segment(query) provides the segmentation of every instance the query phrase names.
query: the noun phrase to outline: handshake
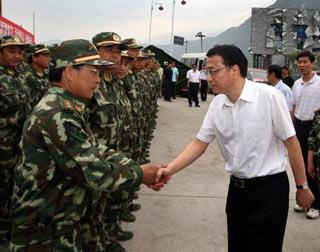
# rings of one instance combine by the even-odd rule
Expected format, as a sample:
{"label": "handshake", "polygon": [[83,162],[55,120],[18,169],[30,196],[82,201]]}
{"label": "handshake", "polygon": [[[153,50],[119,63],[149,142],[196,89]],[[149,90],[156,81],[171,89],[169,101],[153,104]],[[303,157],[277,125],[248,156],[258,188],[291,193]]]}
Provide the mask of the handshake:
{"label": "handshake", "polygon": [[150,164],[145,164],[141,165],[141,167],[143,171],[143,179],[142,183],[146,185],[150,188],[156,191],[158,191],[169,181],[171,177],[171,173],[169,169],[168,170],[167,165],[162,165],[164,164],[159,165],[148,163]]}

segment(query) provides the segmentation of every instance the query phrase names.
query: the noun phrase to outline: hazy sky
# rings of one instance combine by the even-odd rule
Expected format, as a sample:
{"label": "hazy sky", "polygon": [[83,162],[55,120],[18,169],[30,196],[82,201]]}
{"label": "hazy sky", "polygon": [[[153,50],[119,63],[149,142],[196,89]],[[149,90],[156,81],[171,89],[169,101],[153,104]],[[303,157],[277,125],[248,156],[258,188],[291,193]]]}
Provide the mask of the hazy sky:
{"label": "hazy sky", "polygon": [[[91,39],[93,35],[102,31],[113,31],[118,33],[122,38],[133,37],[137,39],[139,43],[148,43],[149,23],[151,8],[151,4],[152,0],[2,0],[3,10],[3,16],[22,26],[32,32],[33,28],[32,16],[35,12],[35,24],[36,38],[37,42],[41,42],[56,39],[62,40],[76,38],[80,38]],[[183,36],[187,39],[194,39],[194,35],[198,32],[201,31],[208,36],[214,36],[226,29],[233,26],[238,26],[250,16],[252,7],[267,7],[276,1],[274,0],[186,0],[187,5],[180,5],[181,0],[176,0],[174,20],[174,35]],[[152,37],[151,42],[154,44],[160,44],[169,43],[170,39],[173,0],[161,0],[153,2],[163,3],[164,11],[159,11],[158,6],[154,4],[152,27]]]}

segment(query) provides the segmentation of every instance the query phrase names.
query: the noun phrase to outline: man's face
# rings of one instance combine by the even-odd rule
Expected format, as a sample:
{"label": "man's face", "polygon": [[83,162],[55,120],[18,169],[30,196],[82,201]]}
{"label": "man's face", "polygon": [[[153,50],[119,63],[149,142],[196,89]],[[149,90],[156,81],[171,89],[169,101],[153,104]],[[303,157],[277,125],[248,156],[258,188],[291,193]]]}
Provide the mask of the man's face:
{"label": "man's face", "polygon": [[306,75],[310,74],[313,71],[314,63],[310,61],[309,57],[301,57],[297,60],[297,64],[300,72],[303,76]]}
{"label": "man's face", "polygon": [[289,71],[287,69],[283,68],[282,71],[282,76],[283,78],[288,76],[289,75]]}
{"label": "man's face", "polygon": [[77,68],[73,68],[72,79],[72,81],[70,85],[71,90],[74,95],[80,98],[87,99],[91,99],[96,88],[100,81],[99,72],[99,71],[96,67],[88,65],[84,65],[78,69]]}
{"label": "man's face", "polygon": [[129,61],[131,61],[127,58],[123,57],[121,61],[121,64],[120,64],[118,69],[116,75],[118,79],[123,79],[126,75],[127,74],[130,67]]}
{"label": "man's face", "polygon": [[137,58],[140,50],[135,48],[129,48],[127,52],[127,53],[130,57]]}
{"label": "man's face", "polygon": [[113,45],[111,46],[107,46],[99,47],[98,51],[100,56],[102,60],[105,60],[113,62],[117,64],[120,64],[121,60],[121,51],[118,45]]}
{"label": "man's face", "polygon": [[274,81],[275,76],[274,73],[272,73],[270,74],[267,70],[266,76],[269,83],[273,83]]}
{"label": "man's face", "polygon": [[49,68],[50,57],[49,53],[43,54],[39,53],[41,54],[38,54],[34,55],[32,60],[34,64],[38,66],[40,68],[44,70]]}
{"label": "man's face", "polygon": [[15,67],[19,65],[22,62],[23,58],[23,50],[21,46],[6,46],[8,47],[4,47],[0,52],[0,63],[9,67]]}
{"label": "man's face", "polygon": [[223,64],[223,59],[221,56],[215,55],[208,58],[208,62],[206,66],[206,69],[208,73],[208,82],[211,84],[213,93],[220,93],[225,94],[228,89],[233,86],[234,80],[233,81],[234,78],[228,67]]}

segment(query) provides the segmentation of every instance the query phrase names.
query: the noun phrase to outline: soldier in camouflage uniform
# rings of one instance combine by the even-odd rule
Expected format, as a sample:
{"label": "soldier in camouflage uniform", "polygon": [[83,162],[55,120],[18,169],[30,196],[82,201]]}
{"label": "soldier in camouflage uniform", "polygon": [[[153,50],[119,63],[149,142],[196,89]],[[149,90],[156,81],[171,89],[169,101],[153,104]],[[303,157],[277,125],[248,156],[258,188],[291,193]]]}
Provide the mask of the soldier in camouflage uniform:
{"label": "soldier in camouflage uniform", "polygon": [[308,140],[308,172],[311,177],[317,177],[318,179],[318,188],[320,188],[320,110],[319,110],[315,112],[315,115],[313,121],[313,126],[312,126]]}
{"label": "soldier in camouflage uniform", "polygon": [[49,49],[45,45],[41,44],[37,44],[30,47],[27,51],[27,56],[29,63],[29,65],[24,73],[26,78],[29,89],[31,101],[30,102],[32,108],[37,104],[46,92],[49,87],[49,83],[47,71],[49,67],[50,57]]}
{"label": "soldier in camouflage uniform", "polygon": [[[88,217],[94,218],[92,212],[95,201],[101,193],[131,188],[135,187],[141,183],[150,184],[154,183],[156,168],[151,166],[140,166],[132,160],[102,144],[97,143],[89,127],[86,112],[86,107],[100,81],[97,66],[109,64],[109,62],[101,61],[96,49],[88,40],[69,40],[62,43],[51,51],[52,61],[50,66],[49,77],[51,86],[46,94],[36,106],[24,126],[22,142],[22,163],[15,169],[15,184],[12,208],[12,234],[11,249],[16,252],[25,251],[57,252],[63,251],[68,252],[107,251],[102,247],[94,246],[94,237],[88,242],[84,227]],[[90,229],[92,234],[96,233],[94,229],[98,220],[92,219]]]}
{"label": "soldier in camouflage uniform", "polygon": [[[93,37],[92,41],[95,44],[102,59],[114,62],[114,66],[102,69],[101,77],[101,83],[96,91],[90,104],[90,118],[91,128],[98,142],[102,143],[115,150],[128,155],[128,148],[124,142],[123,135],[124,129],[128,123],[128,117],[126,117],[126,97],[124,93],[123,88],[118,81],[115,76],[121,62],[121,51],[127,48],[121,43],[121,39],[119,35],[113,32],[102,32]],[[118,248],[119,251],[126,251],[116,240],[122,241],[133,238],[133,232],[121,230],[121,210],[123,205],[129,194],[123,190],[110,193],[101,198],[107,202],[102,202],[105,206],[104,213],[105,225],[105,229],[108,239],[113,242],[113,246]]]}
{"label": "soldier in camouflage uniform", "polygon": [[22,62],[24,45],[19,37],[5,36],[1,38],[0,45],[0,243],[8,240],[10,235],[9,208],[11,200],[13,187],[13,171],[18,162],[20,155],[19,143],[21,138],[23,124],[30,110],[28,103],[27,89],[25,85],[25,80],[21,74],[17,71],[17,66]]}

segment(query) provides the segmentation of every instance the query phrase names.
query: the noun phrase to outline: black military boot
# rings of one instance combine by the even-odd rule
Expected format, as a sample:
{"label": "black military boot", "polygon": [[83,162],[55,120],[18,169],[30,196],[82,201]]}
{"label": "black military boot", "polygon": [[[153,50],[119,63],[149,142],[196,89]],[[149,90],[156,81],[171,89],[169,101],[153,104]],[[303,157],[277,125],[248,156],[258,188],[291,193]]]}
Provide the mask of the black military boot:
{"label": "black military boot", "polygon": [[131,212],[129,209],[123,209],[121,215],[121,220],[128,222],[133,222],[137,219],[136,218]]}
{"label": "black military boot", "polygon": [[120,223],[116,223],[118,224],[117,227],[117,232],[116,237],[118,241],[124,241],[129,240],[133,238],[133,232],[129,231],[126,231],[122,230]]}
{"label": "black military boot", "polygon": [[127,252],[127,250],[117,241],[112,241],[111,243],[106,246],[106,250],[104,251],[113,252]]}

